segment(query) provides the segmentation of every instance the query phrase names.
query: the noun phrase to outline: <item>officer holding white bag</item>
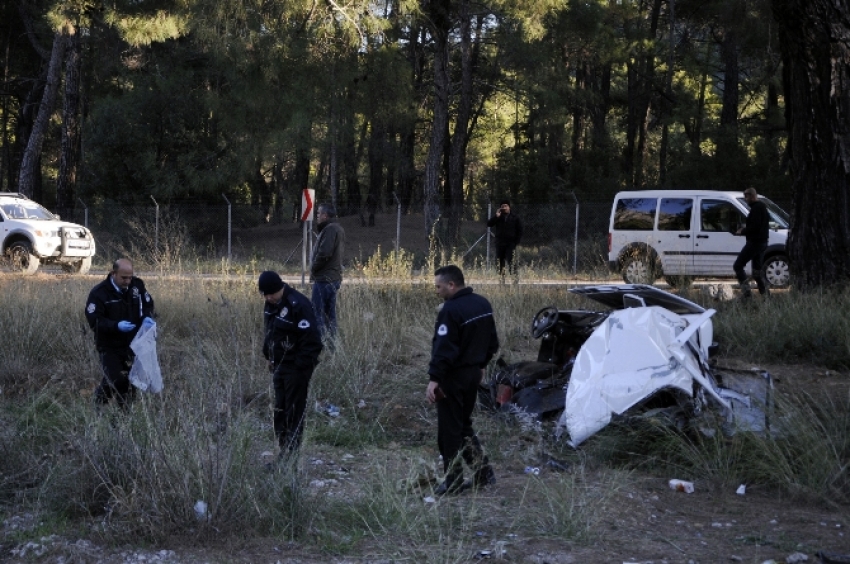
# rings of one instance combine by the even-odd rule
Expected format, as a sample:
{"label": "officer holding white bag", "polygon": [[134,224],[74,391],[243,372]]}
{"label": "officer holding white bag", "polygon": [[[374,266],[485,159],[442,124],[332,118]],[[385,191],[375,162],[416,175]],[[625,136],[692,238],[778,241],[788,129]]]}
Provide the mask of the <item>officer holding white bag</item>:
{"label": "officer holding white bag", "polygon": [[97,350],[100,356],[103,373],[102,381],[94,393],[95,405],[106,405],[113,396],[120,408],[126,408],[134,398],[135,390],[130,382],[129,374],[135,355],[130,345],[143,323],[153,325],[154,301],[141,279],[134,276],[133,265],[129,259],[122,258],[115,261],[107,278],[92,289],[89,295],[85,310],[86,319],[94,333]]}

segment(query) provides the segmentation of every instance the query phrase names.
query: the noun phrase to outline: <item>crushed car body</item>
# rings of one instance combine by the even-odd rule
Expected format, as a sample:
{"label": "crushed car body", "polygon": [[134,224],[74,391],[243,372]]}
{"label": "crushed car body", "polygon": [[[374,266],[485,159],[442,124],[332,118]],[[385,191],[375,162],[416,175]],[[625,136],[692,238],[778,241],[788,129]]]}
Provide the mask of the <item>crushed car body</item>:
{"label": "crushed car body", "polygon": [[551,306],[543,309],[533,317],[531,335],[541,341],[537,360],[500,366],[481,395],[482,404],[497,409],[535,415],[540,418],[559,415],[555,431],[558,436],[567,435],[570,444],[576,447],[618,418],[638,416],[662,417],[679,428],[695,427],[706,433],[713,432],[708,419],[719,422],[725,434],[739,430],[764,431],[768,425],[768,408],[772,401],[772,380],[768,372],[719,369],[708,362],[716,350],[711,319],[715,313],[679,296],[645,285],[600,285],[572,288],[570,293],[586,296],[613,309],[609,311],[562,310]]}

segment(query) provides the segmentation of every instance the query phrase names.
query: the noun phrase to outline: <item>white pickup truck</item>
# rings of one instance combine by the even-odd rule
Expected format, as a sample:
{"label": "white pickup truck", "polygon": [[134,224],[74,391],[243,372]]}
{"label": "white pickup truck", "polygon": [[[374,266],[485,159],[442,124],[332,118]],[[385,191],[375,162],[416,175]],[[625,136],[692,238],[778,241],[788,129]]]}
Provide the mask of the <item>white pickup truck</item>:
{"label": "white pickup truck", "polygon": [[1,256],[13,270],[27,274],[33,274],[41,264],[58,264],[67,272],[84,274],[89,271],[96,248],[94,239],[90,230],[80,225],[64,221],[24,195],[16,193],[0,192],[0,244]]}

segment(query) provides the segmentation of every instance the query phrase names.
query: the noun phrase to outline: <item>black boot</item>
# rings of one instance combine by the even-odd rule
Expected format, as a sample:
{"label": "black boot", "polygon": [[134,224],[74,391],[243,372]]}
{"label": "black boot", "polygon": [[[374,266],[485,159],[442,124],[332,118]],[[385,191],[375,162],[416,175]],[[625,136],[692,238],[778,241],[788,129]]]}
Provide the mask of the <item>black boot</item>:
{"label": "black boot", "polygon": [[496,479],[495,474],[491,466],[488,464],[476,471],[473,477],[473,487],[477,488],[496,484]]}
{"label": "black boot", "polygon": [[467,489],[471,488],[476,489],[489,485],[495,484],[496,480],[494,472],[489,463],[488,457],[484,453],[483,449],[477,436],[474,435],[466,439],[466,444],[463,453],[463,457],[468,466],[473,470],[473,478],[465,483],[463,489]]}
{"label": "black boot", "polygon": [[434,489],[434,495],[439,497],[447,495],[455,495],[463,491],[464,482],[462,474],[447,474],[444,481]]}

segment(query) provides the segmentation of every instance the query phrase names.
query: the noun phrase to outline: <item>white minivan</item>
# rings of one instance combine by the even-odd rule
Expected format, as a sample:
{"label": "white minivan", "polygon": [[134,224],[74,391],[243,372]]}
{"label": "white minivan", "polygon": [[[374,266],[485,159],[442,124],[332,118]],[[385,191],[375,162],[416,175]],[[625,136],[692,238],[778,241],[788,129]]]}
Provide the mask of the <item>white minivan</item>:
{"label": "white minivan", "polygon": [[[610,218],[608,238],[609,263],[614,270],[622,273],[624,281],[631,284],[651,284],[662,274],[671,286],[687,285],[695,277],[734,277],[733,264],[745,242],[744,237],[734,235],[735,231],[744,224],[750,209],[741,192],[730,192],[703,190],[645,190],[620,192],[615,197]],[[786,248],[790,216],[776,204],[763,196],[758,197],[766,204],[770,217],[770,235],[764,257],[763,270],[769,286],[781,288],[789,285],[790,276]],[[751,275],[749,263],[746,272]]]}

